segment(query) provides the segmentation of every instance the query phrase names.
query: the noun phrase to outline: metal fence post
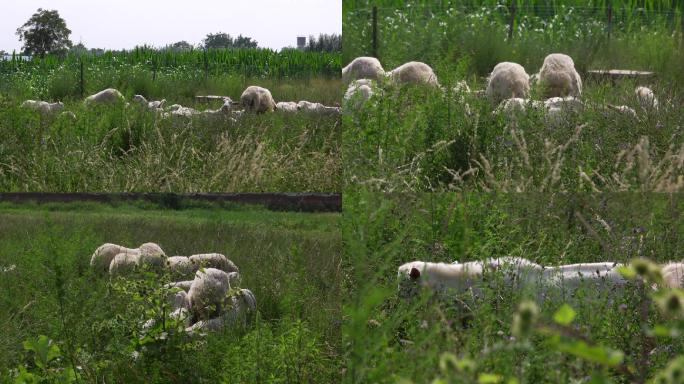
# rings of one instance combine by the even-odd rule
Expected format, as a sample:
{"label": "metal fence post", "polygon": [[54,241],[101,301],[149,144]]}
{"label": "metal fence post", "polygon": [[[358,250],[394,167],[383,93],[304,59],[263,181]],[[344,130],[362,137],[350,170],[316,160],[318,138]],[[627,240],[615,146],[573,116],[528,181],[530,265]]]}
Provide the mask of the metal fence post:
{"label": "metal fence post", "polygon": [[79,59],[80,65],[80,82],[79,87],[80,85],[79,91],[80,89],[80,95],[82,99],[84,96],[84,67],[82,57]]}

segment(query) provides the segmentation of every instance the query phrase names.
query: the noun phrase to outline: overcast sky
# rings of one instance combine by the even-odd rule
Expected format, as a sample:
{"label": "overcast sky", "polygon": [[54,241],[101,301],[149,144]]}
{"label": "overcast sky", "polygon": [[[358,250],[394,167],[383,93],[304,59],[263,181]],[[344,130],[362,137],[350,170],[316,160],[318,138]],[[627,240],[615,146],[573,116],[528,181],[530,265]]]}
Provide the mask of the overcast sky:
{"label": "overcast sky", "polygon": [[209,33],[224,32],[234,36],[241,34],[255,39],[261,47],[276,49],[296,45],[296,37],[332,33],[341,34],[342,28],[341,14],[342,0],[198,0],[191,1],[171,0],[158,1],[142,0],[95,1],[91,0],[23,0],[4,2],[0,19],[0,49],[10,52],[21,49],[22,45],[15,33],[16,29],[29,19],[38,8],[57,10],[72,32],[70,39],[75,44],[81,40],[88,48],[127,49],[144,44],[161,46],[184,40],[196,46]]}

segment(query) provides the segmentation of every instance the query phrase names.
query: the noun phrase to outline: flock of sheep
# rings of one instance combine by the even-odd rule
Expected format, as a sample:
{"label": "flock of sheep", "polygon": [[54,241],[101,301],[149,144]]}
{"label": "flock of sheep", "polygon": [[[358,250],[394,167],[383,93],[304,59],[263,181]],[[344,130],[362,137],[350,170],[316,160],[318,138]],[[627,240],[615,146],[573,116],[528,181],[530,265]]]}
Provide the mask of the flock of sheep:
{"label": "flock of sheep", "polygon": [[[489,272],[503,271],[503,281],[506,287],[529,292],[535,292],[538,301],[542,301],[554,291],[565,295],[564,300],[572,299],[579,289],[590,289],[593,294],[602,292],[614,295],[623,291],[628,281],[619,271],[623,264],[612,262],[584,263],[551,267],[542,266],[523,258],[513,257],[504,257],[463,263],[455,262],[451,264],[416,261],[403,264],[398,268],[399,290],[400,297],[412,297],[423,287],[439,293],[463,293],[470,292],[477,297],[482,297],[483,282]],[[684,263],[674,262],[661,266],[660,272],[664,286],[668,288],[682,288],[684,284]]]}
{"label": "flock of sheep", "polygon": [[[146,269],[160,273],[166,272],[176,281],[163,286],[168,293],[168,302],[172,310],[169,314],[169,318],[182,322],[185,326],[188,333],[203,331],[217,331],[234,324],[248,313],[256,309],[256,300],[252,292],[247,289],[231,290],[231,286],[239,285],[240,277],[238,267],[223,255],[218,253],[198,254],[187,257],[183,256],[167,257],[162,249],[155,243],[146,243],[136,248],[127,248],[116,244],[106,243],[97,248],[91,258],[90,265],[98,273],[108,273],[111,277],[126,276],[139,269]],[[145,322],[143,328],[148,329],[155,325],[155,319]]]}
{"label": "flock of sheep", "polygon": [[[486,96],[489,101],[497,106],[495,114],[503,113],[513,118],[516,113],[529,108],[543,110],[552,122],[558,122],[563,113],[580,110],[584,105],[580,99],[582,92],[582,80],[574,65],[572,58],[564,54],[556,53],[547,55],[539,72],[530,76],[521,65],[511,62],[503,62],[496,65],[487,79],[487,88],[476,93]],[[406,63],[388,72],[384,70],[378,59],[371,57],[358,57],[341,70],[343,82],[348,85],[344,98],[346,106],[355,110],[373,96],[381,93],[383,85],[426,85],[446,91],[440,83],[431,67],[421,62],[412,62]],[[646,87],[641,86],[636,88],[635,95],[642,109],[647,112],[658,108],[658,102],[652,90]],[[631,107],[624,105],[617,106],[608,104],[606,108],[631,117],[636,118],[638,113]],[[462,81],[457,83],[453,90],[456,94],[471,93],[467,83]],[[530,100],[531,86],[539,86],[544,101]],[[465,111],[471,110],[466,104]]]}
{"label": "flock of sheep", "polygon": [[[156,113],[163,118],[182,117],[227,118],[235,122],[246,112],[257,113],[275,112],[290,113],[303,113],[313,115],[336,115],[340,114],[340,108],[327,106],[320,103],[306,101],[292,102],[275,102],[269,90],[258,86],[249,86],[241,93],[240,102],[234,102],[228,97],[223,97],[224,103],[219,109],[213,110],[209,109],[202,111],[176,104],[165,106],[166,100],[149,101],[142,95],[133,96],[133,102],[144,108]],[[49,103],[45,101],[27,100],[20,105],[24,108],[36,111],[45,116],[51,117],[59,115],[74,119],[76,118],[75,113],[68,111],[64,111],[64,104],[60,102]],[[84,104],[88,106],[97,105],[111,105],[125,102],[125,98],[117,89],[109,88],[85,98]]]}

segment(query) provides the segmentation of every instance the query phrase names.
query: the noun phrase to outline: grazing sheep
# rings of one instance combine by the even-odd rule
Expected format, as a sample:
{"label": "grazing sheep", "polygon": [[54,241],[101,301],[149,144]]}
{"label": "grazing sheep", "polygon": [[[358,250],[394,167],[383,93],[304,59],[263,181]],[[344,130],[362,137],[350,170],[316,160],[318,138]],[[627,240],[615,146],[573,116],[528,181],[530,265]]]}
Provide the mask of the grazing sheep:
{"label": "grazing sheep", "polygon": [[553,97],[548,99],[544,101],[544,104],[547,109],[552,108],[559,108],[564,110],[568,110],[576,112],[581,110],[583,107],[583,103],[578,99],[569,95],[568,97]]}
{"label": "grazing sheep", "polygon": [[189,277],[194,275],[198,268],[197,264],[193,264],[189,258],[184,256],[173,256],[166,259],[166,265],[170,272],[171,276],[176,277]]}
{"label": "grazing sheep", "polygon": [[141,253],[119,253],[113,258],[109,267],[109,274],[113,277],[120,276],[128,274],[132,272],[136,269],[140,262]]}
{"label": "grazing sheep", "polygon": [[544,61],[539,73],[539,84],[542,88],[542,93],[545,98],[570,96],[577,97],[581,96],[582,81],[580,76],[576,70],[572,58],[564,54],[555,53],[547,56]]}
{"label": "grazing sheep", "polygon": [[188,293],[188,298],[193,319],[206,319],[222,312],[222,306],[227,293],[230,288],[230,278],[228,274],[221,270],[213,268],[205,268],[197,271],[195,277]]}
{"label": "grazing sheep", "polygon": [[298,110],[298,104],[295,102],[277,102],[275,108],[278,112],[279,111],[290,113],[296,113]]}
{"label": "grazing sheep", "polygon": [[206,254],[199,254],[193,255],[189,257],[190,261],[198,268],[207,267],[211,268],[215,268],[223,271],[228,273],[233,272],[239,272],[238,268],[231,260],[227,259],[224,255],[217,253],[210,253]]}
{"label": "grazing sheep", "polygon": [[658,108],[658,101],[656,98],[654,93],[649,87],[640,86],[635,89],[635,93],[640,104],[643,109],[648,110],[652,109],[657,110]]}
{"label": "grazing sheep", "polygon": [[526,99],[529,94],[529,77],[522,66],[516,63],[508,62],[503,62],[496,65],[489,76],[487,87],[485,93],[488,98],[492,103],[497,104],[506,99],[515,98],[521,98]]}
{"label": "grazing sheep", "polygon": [[240,98],[241,103],[246,111],[259,113],[270,112],[274,111],[276,105],[269,90],[258,86],[250,86],[245,89]]}
{"label": "grazing sheep", "polygon": [[123,95],[117,90],[112,88],[109,88],[89,96],[85,99],[85,105],[104,104],[116,104],[124,101],[125,99]]}
{"label": "grazing sheep", "polygon": [[241,289],[238,294],[230,297],[226,306],[231,308],[219,316],[206,320],[200,320],[185,330],[189,333],[212,331],[220,331],[227,327],[233,326],[239,321],[244,320],[248,313],[256,310],[256,298],[250,290],[246,289]]}
{"label": "grazing sheep", "polygon": [[51,116],[63,110],[64,106],[62,102],[49,103],[44,101],[26,100],[21,105],[22,108],[24,108],[39,112],[43,115],[47,116]]}
{"label": "grazing sheep", "polygon": [[90,264],[95,270],[96,272],[105,273],[110,271],[110,265],[115,256],[122,253],[125,254],[129,254],[140,255],[140,249],[131,249],[111,243],[105,243],[97,248],[91,257]]}
{"label": "grazing sheep", "polygon": [[346,85],[355,80],[362,79],[380,80],[385,76],[385,72],[378,59],[371,57],[357,57],[342,69],[342,80]]}
{"label": "grazing sheep", "polygon": [[346,107],[356,110],[360,108],[367,101],[373,96],[375,92],[374,90],[375,86],[373,80],[367,79],[359,79],[353,81],[348,87],[343,99]]}
{"label": "grazing sheep", "polygon": [[167,99],[163,99],[159,101],[148,101],[144,96],[140,95],[135,95],[134,94],[133,101],[138,103],[142,106],[147,108],[152,111],[159,111],[157,110],[163,109],[163,107]]}
{"label": "grazing sheep", "polygon": [[544,284],[545,288],[544,292],[540,292],[539,298],[543,299],[546,293],[550,293],[549,288],[555,292],[559,292],[566,298],[572,298],[578,290],[583,289],[593,294],[600,293],[619,293],[623,291],[627,281],[618,271],[620,264],[612,262],[600,262],[598,263],[585,263],[560,266],[548,268],[544,270]]}
{"label": "grazing sheep", "polygon": [[484,266],[483,262],[469,262],[461,264],[450,264],[415,261],[401,265],[398,270],[399,291],[400,297],[410,297],[415,295],[420,287],[428,288],[438,292],[442,292],[450,290],[454,290],[458,292],[462,292],[474,286],[477,281],[481,280]]}
{"label": "grazing sheep", "polygon": [[434,72],[430,66],[421,62],[408,62],[387,73],[387,76],[394,85],[427,85],[437,87],[441,87]]}
{"label": "grazing sheep", "polygon": [[162,268],[165,264],[166,256],[163,250],[157,244],[153,243],[144,243],[138,248],[140,251],[140,259],[139,261],[141,265],[148,265],[156,269]]}

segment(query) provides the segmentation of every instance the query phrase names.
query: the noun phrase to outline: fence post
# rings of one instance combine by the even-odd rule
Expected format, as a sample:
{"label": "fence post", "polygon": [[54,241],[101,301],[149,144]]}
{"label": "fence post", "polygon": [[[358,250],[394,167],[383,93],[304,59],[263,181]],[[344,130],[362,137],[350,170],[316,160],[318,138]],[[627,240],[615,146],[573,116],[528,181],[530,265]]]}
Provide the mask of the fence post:
{"label": "fence post", "polygon": [[[680,43],[683,49],[684,47],[684,7],[683,5],[680,9],[681,30],[681,36]],[[673,11],[676,12],[676,9]]]}
{"label": "fence post", "polygon": [[378,50],[377,37],[378,39],[377,32],[377,6],[373,6],[372,11],[372,56],[378,58],[378,53],[377,48]]}
{"label": "fence post", "polygon": [[513,37],[513,33],[515,21],[516,11],[516,0],[511,0],[510,11],[510,17],[508,35],[508,42],[512,41]]}
{"label": "fence post", "polygon": [[80,82],[79,87],[80,85],[79,91],[80,89],[80,95],[82,99],[84,96],[84,67],[82,57],[79,59],[80,63]]}
{"label": "fence post", "polygon": [[613,17],[612,1],[608,1],[607,14],[607,24],[608,42],[609,42],[611,38],[612,26],[612,15]]}

